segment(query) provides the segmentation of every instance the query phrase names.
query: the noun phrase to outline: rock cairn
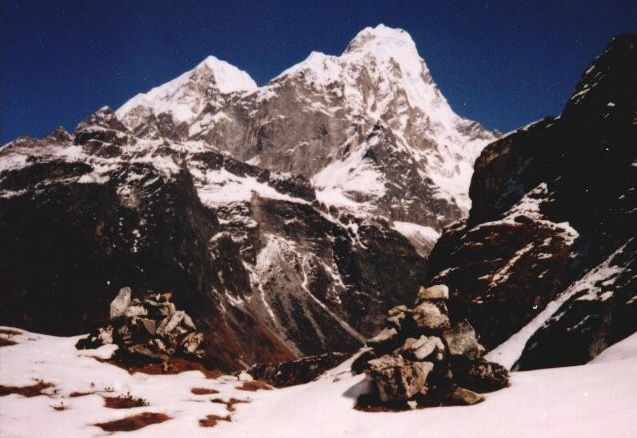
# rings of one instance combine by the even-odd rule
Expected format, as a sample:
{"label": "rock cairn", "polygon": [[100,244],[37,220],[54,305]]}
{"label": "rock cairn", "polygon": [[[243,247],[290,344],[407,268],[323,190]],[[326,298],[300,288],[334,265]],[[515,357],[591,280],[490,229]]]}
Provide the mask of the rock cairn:
{"label": "rock cairn", "polygon": [[110,305],[110,324],[99,328],[78,342],[76,347],[80,349],[97,347],[108,344],[118,344],[121,353],[129,354],[147,362],[165,362],[175,355],[199,358],[203,357],[203,351],[199,348],[203,341],[203,334],[199,332],[189,315],[184,310],[178,310],[173,302],[171,293],[151,293],[142,299],[132,298],[132,290],[128,287],[123,287]]}
{"label": "rock cairn", "polygon": [[423,287],[419,290],[415,306],[410,308],[404,305],[395,307],[388,312],[385,328],[367,342],[368,348],[353,363],[352,368],[355,373],[365,372],[375,384],[375,393],[362,395],[358,405],[362,409],[382,406],[401,409],[444,404],[475,404],[485,399],[479,392],[493,391],[509,385],[508,371],[499,364],[489,362],[482,358],[485,350],[478,341],[475,331],[469,322],[464,320],[456,324],[451,323],[446,303],[449,297],[448,286],[436,285],[427,288]]}

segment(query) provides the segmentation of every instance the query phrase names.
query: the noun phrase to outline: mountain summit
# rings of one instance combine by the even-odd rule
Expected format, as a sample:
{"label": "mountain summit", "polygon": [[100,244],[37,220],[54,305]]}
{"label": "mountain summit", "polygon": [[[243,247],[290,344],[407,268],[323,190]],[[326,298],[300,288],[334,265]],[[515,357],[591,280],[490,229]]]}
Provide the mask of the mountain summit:
{"label": "mountain summit", "polygon": [[443,226],[463,216],[471,205],[467,194],[474,161],[484,146],[496,137],[476,123],[462,118],[455,114],[434,82],[410,35],[403,30],[381,26],[363,29],[349,44],[342,55],[336,56],[313,52],[305,60],[283,72],[264,86],[257,88],[247,74],[213,57],[208,58],[193,70],[124,104],[116,113],[126,126],[138,133],[180,141],[195,140],[240,159],[277,171],[299,173],[312,181],[320,201],[355,214],[380,214],[391,219],[424,225],[440,231]]}
{"label": "mountain summit", "polygon": [[130,129],[135,130],[154,117],[166,114],[172,118],[174,124],[184,123],[188,124],[193,122],[197,115],[203,111],[206,105],[213,103],[220,104],[224,101],[225,96],[230,94],[254,90],[258,87],[251,77],[245,72],[232,65],[213,56],[208,56],[193,69],[168,82],[145,93],[140,93],[125,103],[117,110],[116,114]]}

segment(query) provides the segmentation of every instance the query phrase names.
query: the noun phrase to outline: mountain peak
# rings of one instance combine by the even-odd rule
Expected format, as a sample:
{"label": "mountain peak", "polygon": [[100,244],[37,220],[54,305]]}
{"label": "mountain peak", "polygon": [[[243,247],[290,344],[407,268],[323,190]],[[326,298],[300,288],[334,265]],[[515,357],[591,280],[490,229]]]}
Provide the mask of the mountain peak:
{"label": "mountain peak", "polygon": [[178,122],[190,121],[199,113],[214,94],[219,97],[230,93],[250,91],[256,89],[257,85],[248,73],[227,62],[212,56],[208,56],[195,67],[172,80],[148,91],[137,95],[125,103],[117,110],[116,114],[130,129],[142,123],[149,111],[157,115],[168,112]]}
{"label": "mountain peak", "polygon": [[225,61],[221,60],[214,56],[209,55],[192,70],[193,73],[200,72],[205,69],[212,73],[212,77],[217,89],[221,92],[226,94],[234,92],[245,91],[250,91],[257,88],[257,85],[248,73]]}
{"label": "mountain peak", "polygon": [[416,46],[409,33],[402,29],[388,27],[383,24],[380,24],[375,27],[367,27],[358,33],[346,48],[345,53],[365,52],[392,49],[404,49],[413,51],[417,54]]}

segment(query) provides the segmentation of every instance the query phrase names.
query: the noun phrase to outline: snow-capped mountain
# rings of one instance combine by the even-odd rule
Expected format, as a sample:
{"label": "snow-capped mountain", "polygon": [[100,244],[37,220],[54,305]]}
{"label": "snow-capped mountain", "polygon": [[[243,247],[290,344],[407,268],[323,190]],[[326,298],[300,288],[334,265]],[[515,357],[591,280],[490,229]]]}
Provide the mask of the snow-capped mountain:
{"label": "snow-capped mountain", "polygon": [[380,26],[361,31],[340,57],[316,53],[259,88],[248,74],[212,56],[172,81],[130,99],[115,112],[105,107],[88,117],[70,134],[60,128],[44,139],[20,138],[0,149],[0,255],[3,321],[42,331],[67,334],[86,330],[105,318],[108,305],[121,286],[132,286],[134,292],[173,290],[177,303],[191,313],[206,337],[205,352],[215,366],[231,370],[259,361],[274,361],[330,351],[353,351],[380,328],[384,314],[391,307],[413,299],[426,274],[426,258],[442,226],[461,217],[468,207],[466,194],[473,160],[493,135],[476,124],[455,115],[437,88],[407,32]]}
{"label": "snow-capped mountain", "polygon": [[[572,358],[590,357],[633,329],[634,231],[625,225],[634,219],[634,83],[634,40],[619,37],[589,70],[561,117],[531,124],[481,149],[494,135],[454,114],[433,82],[410,37],[405,32],[380,26],[360,32],[341,56],[314,54],[260,88],[244,72],[212,57],[175,80],[130,100],[116,112],[104,107],[79,124],[72,134],[58,128],[44,139],[19,138],[0,149],[0,247],[1,319],[9,324],[52,333],[78,333],[107,318],[108,305],[121,286],[132,286],[134,293],[173,290],[176,303],[191,314],[204,334],[207,358],[218,368],[236,369],[258,361],[276,361],[329,351],[353,351],[382,326],[384,314],[393,306],[413,300],[419,286],[429,280],[452,285],[454,318],[468,317],[491,349],[539,318],[570,314],[539,332],[560,332],[530,346],[528,352],[583,331],[596,335],[573,343]],[[461,217],[469,204],[466,193],[473,158],[479,155],[471,186],[472,209],[469,218],[447,230],[434,251],[427,276],[427,257],[443,226]],[[589,312],[575,281],[596,285],[606,273]],[[539,355],[542,363],[551,363],[550,348]],[[561,313],[540,314],[561,304]],[[521,344],[537,331],[529,327]],[[614,320],[610,326],[590,323]]]}
{"label": "snow-capped mountain", "polygon": [[[247,73],[213,56],[209,56],[193,69],[168,82],[145,93],[140,93],[128,101],[117,110],[116,114],[124,123],[128,129],[137,134],[154,137],[165,136],[174,139],[187,138],[189,126],[198,115],[208,107],[222,107],[231,96],[245,92],[257,89],[257,85]],[[166,124],[175,128],[176,132],[166,132]]]}
{"label": "snow-capped mountain", "polygon": [[121,286],[130,285],[135,292],[173,290],[177,301],[192,314],[206,336],[206,351],[213,366],[226,369],[238,368],[260,360],[274,361],[328,351],[352,351],[377,330],[385,310],[413,297],[425,274],[426,262],[410,243],[381,218],[360,218],[330,210],[316,201],[314,189],[304,177],[280,174],[244,163],[212,150],[201,143],[135,137],[110,109],[103,108],[80,124],[72,135],[59,129],[43,140],[20,138],[0,150],[0,244],[5,250],[0,257],[2,284],[2,321],[52,333],[78,333],[107,318],[108,305]]}
{"label": "snow-capped mountain", "polygon": [[[411,37],[404,31],[380,25],[362,31],[351,41],[342,55],[332,56],[314,52],[305,60],[283,72],[263,87],[257,88],[247,74],[214,58],[209,58],[193,70],[166,84],[134,98],[117,110],[116,114],[129,129],[173,140],[197,140],[242,160],[276,171],[300,173],[313,182],[319,201],[359,214],[367,212],[381,214],[390,218],[432,227],[436,230],[462,216],[469,208],[468,190],[473,162],[483,147],[496,138],[477,124],[455,114],[435,84]],[[154,127],[158,120],[171,129]]]}
{"label": "snow-capped mountain", "polygon": [[[419,435],[425,426],[439,436],[563,436],[566,429],[576,435],[632,436],[636,380],[632,377],[637,359],[637,189],[637,35],[616,37],[587,70],[560,116],[541,120],[497,139],[478,125],[455,115],[433,82],[410,37],[405,32],[380,26],[363,30],[339,57],[316,53],[260,88],[244,72],[211,56],[175,80],[133,98],[115,112],[104,106],[78,125],[72,134],[59,127],[43,139],[22,137],[0,148],[0,398],[0,428],[10,436],[93,435],[119,431],[145,436],[209,432],[223,436],[354,436]],[[511,374],[511,387],[488,395],[485,402],[462,412],[451,406],[390,414],[357,411],[383,375],[401,386],[419,384],[416,395],[458,376],[461,364],[476,363],[474,379],[501,367],[525,369],[583,364],[592,364]],[[324,352],[353,352],[385,325],[363,351],[308,384],[276,391],[245,373],[220,377],[210,370],[235,371],[257,362],[274,362],[251,367],[284,382],[307,382],[344,354],[297,358]],[[116,335],[131,342],[119,345],[119,353],[145,361],[135,374],[115,366]],[[170,332],[183,350],[195,338],[196,355],[172,356],[160,333]],[[383,365],[384,349],[392,352],[373,381],[352,371],[373,361]],[[176,358],[189,373],[151,376],[146,371],[169,372]],[[148,291],[174,293],[154,307],[152,297],[139,304]],[[86,337],[60,338],[23,330],[70,335],[106,326]],[[102,337],[123,313],[127,324]],[[77,346],[91,346],[95,336],[108,345],[80,351]],[[469,216],[441,230],[468,210]],[[417,308],[404,306],[419,295]],[[201,353],[204,363],[187,362]]]}
{"label": "snow-capped mountain", "polygon": [[505,343],[492,352],[490,358],[525,369],[586,363],[606,347],[637,331],[637,235],[634,225],[637,221],[637,127],[635,123],[637,111],[637,35],[623,35],[614,39],[584,74],[560,117],[544,119],[513,132],[486,147],[476,162],[470,191],[473,205],[468,219],[449,228],[440,239],[430,257],[430,278],[452,285],[454,290],[452,304],[456,317],[468,317],[481,335],[481,340],[489,349]]}

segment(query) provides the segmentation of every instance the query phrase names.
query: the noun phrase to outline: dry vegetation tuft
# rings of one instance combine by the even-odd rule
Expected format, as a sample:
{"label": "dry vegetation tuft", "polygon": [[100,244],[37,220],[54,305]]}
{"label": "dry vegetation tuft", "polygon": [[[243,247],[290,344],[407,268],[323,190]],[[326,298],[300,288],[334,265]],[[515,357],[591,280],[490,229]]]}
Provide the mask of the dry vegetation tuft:
{"label": "dry vegetation tuft", "polygon": [[220,398],[216,398],[211,400],[211,402],[216,403],[224,404],[226,405],[226,409],[230,412],[234,412],[235,410],[234,405],[240,403],[249,403],[249,400],[237,399],[232,397],[228,400],[227,401]]}
{"label": "dry vegetation tuft", "polygon": [[127,394],[114,397],[103,396],[105,403],[105,407],[113,409],[131,409],[129,408],[148,406],[149,404],[145,399],[138,397],[133,396],[129,391]]}

